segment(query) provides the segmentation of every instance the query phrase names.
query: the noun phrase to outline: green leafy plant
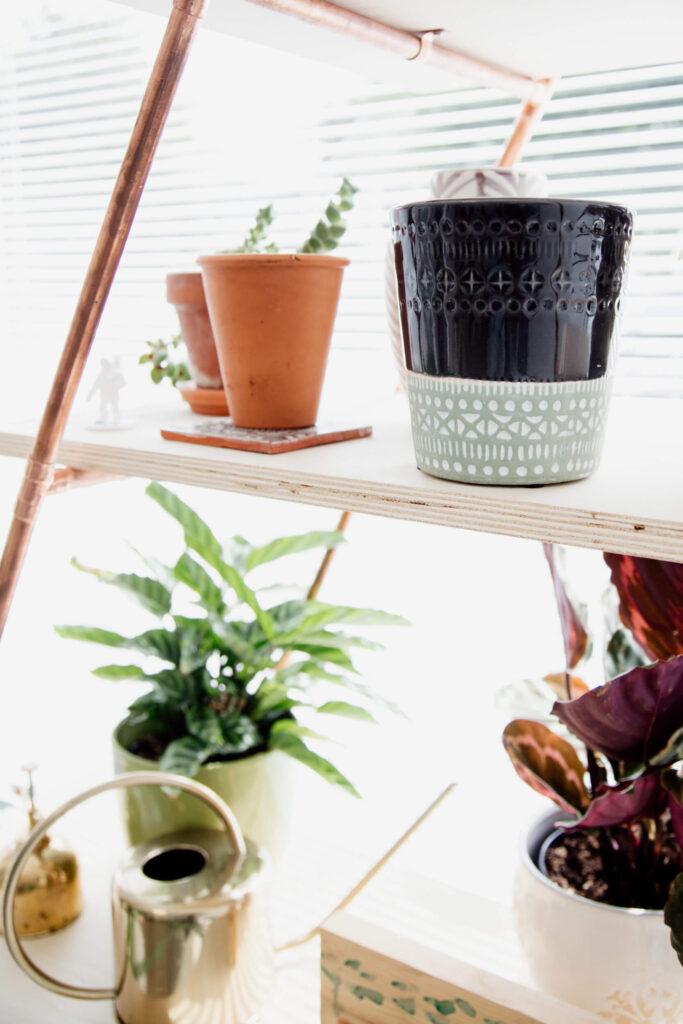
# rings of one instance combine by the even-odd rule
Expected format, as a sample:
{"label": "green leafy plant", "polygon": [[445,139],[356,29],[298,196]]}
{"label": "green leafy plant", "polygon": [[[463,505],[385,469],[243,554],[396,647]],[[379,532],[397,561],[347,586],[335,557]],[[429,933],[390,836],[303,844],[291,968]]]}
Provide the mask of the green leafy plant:
{"label": "green leafy plant", "polygon": [[[150,576],[76,567],[128,593],[159,621],[156,626],[132,637],[90,626],[56,626],[59,635],[156,658],[164,666],[153,671],[138,664],[110,664],[94,670],[97,677],[113,680],[142,680],[151,687],[128,708],[135,721],[146,723],[163,745],[159,768],[191,776],[207,761],[230,760],[265,750],[279,749],[313,769],[324,778],[357,795],[352,783],[330,762],[311,749],[308,741],[323,738],[299,721],[299,716],[312,713],[319,721],[332,714],[373,722],[372,714],[359,703],[331,698],[327,687],[343,688],[372,701],[372,694],[358,678],[352,658],[355,648],[374,648],[380,645],[338,627],[404,624],[403,618],[380,611],[332,604],[307,599],[291,599],[266,608],[246,579],[256,568],[297,552],[337,546],[344,538],[338,531],[309,533],[278,538],[258,547],[237,536],[225,548],[199,515],[160,483],[151,483],[146,493],[183,527],[184,549],[173,566],[145,558]],[[181,614],[182,594],[193,596],[192,614]]]}
{"label": "green leafy plant", "polygon": [[[322,216],[297,252],[304,253],[326,253],[335,249],[346,230],[345,215],[354,207],[354,197],[358,189],[345,177],[335,195],[330,199]],[[275,243],[269,240],[269,229],[274,219],[273,205],[271,204],[258,210],[254,224],[249,230],[243,242],[238,248],[225,251],[239,253],[276,253],[280,250]]]}
{"label": "green leafy plant", "polygon": [[155,341],[145,341],[148,350],[139,357],[139,364],[151,363],[150,376],[153,383],[158,384],[164,379],[169,379],[174,387],[180,383],[191,380],[188,364],[185,360],[177,359],[174,354],[179,347],[183,345],[183,336],[179,333],[167,340],[159,338]]}

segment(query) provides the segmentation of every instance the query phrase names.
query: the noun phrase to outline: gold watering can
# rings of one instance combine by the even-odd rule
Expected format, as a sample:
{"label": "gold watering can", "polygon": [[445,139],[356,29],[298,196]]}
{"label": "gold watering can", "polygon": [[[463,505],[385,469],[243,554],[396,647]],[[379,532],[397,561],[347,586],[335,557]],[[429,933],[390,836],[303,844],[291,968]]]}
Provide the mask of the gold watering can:
{"label": "gold watering can", "polygon": [[[268,915],[268,874],[264,852],[243,837],[231,810],[213,791],[191,779],[160,772],[130,773],[96,786],[71,799],[35,827],[8,868],[2,906],[3,929],[12,957],[31,979],[54,993],[89,1000],[113,999],[122,1024],[184,1024],[201,1019],[204,1024],[245,1024],[259,1012],[269,995],[274,975],[274,958]],[[37,843],[63,814],[83,802],[106,791],[143,785],[176,787],[205,801],[220,817],[224,830],[195,829],[165,834],[132,849],[111,881],[116,986],[111,989],[91,989],[65,984],[42,971],[27,955],[15,930],[13,904],[22,871]]]}

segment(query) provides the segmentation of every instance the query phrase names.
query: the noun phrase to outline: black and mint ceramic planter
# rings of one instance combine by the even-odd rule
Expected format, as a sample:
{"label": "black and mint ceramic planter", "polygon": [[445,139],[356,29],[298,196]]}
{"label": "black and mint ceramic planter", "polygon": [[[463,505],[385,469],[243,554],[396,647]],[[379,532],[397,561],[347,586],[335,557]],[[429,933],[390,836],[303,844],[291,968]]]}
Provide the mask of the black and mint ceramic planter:
{"label": "black and mint ceramic planter", "polygon": [[420,469],[437,476],[474,483],[520,484],[561,482],[590,475],[599,462],[611,382],[617,321],[632,232],[632,215],[622,207],[596,202],[548,199],[487,199],[422,202],[397,208],[392,218],[401,323],[416,457]]}

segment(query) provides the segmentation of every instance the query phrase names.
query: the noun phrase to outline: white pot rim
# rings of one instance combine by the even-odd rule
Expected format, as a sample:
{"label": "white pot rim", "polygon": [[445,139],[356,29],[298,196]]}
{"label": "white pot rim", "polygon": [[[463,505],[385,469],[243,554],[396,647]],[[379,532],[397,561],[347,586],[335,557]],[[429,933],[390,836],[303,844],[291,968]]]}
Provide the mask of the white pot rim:
{"label": "white pot rim", "polygon": [[554,829],[562,813],[559,808],[556,810],[546,811],[534,818],[521,833],[519,839],[519,853],[522,866],[533,877],[534,881],[541,884],[561,898],[573,901],[577,904],[604,914],[634,917],[648,917],[663,918],[663,910],[622,907],[589,899],[557,885],[538,868],[529,851],[534,831],[542,833],[543,840]]}

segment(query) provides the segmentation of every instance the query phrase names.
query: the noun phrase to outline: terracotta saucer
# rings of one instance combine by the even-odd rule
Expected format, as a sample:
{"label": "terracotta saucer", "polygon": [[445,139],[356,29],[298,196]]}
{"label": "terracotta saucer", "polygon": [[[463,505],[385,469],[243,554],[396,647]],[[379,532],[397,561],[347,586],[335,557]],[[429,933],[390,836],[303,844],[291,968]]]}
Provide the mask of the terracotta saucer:
{"label": "terracotta saucer", "polygon": [[189,405],[193,412],[203,415],[228,416],[228,409],[227,399],[223,389],[215,388],[204,388],[198,387],[193,384],[186,384],[176,387],[182,397]]}

